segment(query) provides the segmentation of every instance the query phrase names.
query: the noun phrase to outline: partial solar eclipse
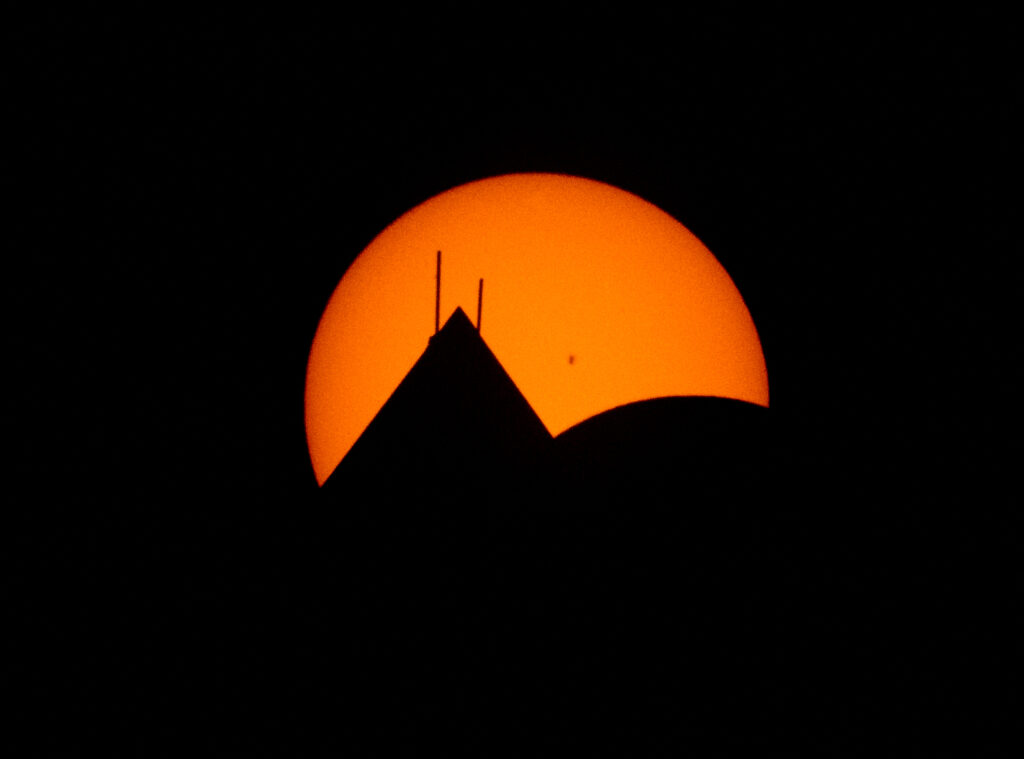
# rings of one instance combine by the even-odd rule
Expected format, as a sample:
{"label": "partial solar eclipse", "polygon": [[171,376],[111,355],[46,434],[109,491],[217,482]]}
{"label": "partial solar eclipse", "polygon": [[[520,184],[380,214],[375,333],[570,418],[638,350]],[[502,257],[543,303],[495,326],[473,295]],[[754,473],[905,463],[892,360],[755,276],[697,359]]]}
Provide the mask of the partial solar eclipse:
{"label": "partial solar eclipse", "polygon": [[468,314],[477,314],[479,279],[486,280],[481,336],[553,436],[594,415],[628,403],[668,396],[719,396],[769,406],[768,377],[760,341],[748,309],[727,272],[704,245],[679,222],[649,202],[625,191],[594,180],[558,174],[533,173],[498,176],[455,187],[409,210],[379,234],[349,267],[331,296],[315,334],[308,363],[305,393],[305,420],[310,456],[318,483],[322,486],[426,348],[435,326],[435,271],[437,250],[443,252],[440,323],[460,306]]}

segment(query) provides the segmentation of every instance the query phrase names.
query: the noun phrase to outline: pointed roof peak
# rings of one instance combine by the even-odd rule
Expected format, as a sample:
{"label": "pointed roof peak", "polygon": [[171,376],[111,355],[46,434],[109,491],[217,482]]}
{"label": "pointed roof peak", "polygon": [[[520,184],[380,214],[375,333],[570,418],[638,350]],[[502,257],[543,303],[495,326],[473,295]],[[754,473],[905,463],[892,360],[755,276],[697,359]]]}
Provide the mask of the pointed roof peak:
{"label": "pointed roof peak", "polygon": [[471,335],[478,336],[476,328],[471,322],[461,307],[457,307],[448,320],[440,330],[428,340],[428,344],[433,344],[436,339],[441,338],[446,342],[450,341],[451,336],[461,335],[460,341],[467,338]]}
{"label": "pointed roof peak", "polygon": [[459,305],[449,318],[442,329],[446,329],[454,323],[463,323],[476,331],[469,318]]}

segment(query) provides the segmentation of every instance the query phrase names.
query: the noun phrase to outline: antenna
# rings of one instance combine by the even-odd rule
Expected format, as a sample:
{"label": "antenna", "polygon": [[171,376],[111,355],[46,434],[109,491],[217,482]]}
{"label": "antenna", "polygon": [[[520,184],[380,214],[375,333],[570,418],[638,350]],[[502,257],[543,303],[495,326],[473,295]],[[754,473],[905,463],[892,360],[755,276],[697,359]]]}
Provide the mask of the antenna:
{"label": "antenna", "polygon": [[483,285],[484,281],[481,277],[479,281],[478,298],[477,328],[477,332],[480,333],[481,325],[482,309]]}
{"label": "antenna", "polygon": [[441,279],[441,250],[437,251],[436,274],[436,288],[435,311],[435,335],[439,332],[440,305]]}

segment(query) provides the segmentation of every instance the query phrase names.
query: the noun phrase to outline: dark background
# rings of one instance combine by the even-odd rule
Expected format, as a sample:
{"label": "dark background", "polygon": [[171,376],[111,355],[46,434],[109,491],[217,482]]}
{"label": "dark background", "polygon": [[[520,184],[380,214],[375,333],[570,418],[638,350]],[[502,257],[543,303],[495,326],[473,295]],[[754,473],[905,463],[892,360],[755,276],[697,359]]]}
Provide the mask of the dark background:
{"label": "dark background", "polygon": [[[39,741],[59,737],[75,717],[83,745],[136,730],[150,742],[245,718],[244,696],[210,674],[222,648],[230,671],[260,670],[279,657],[253,608],[264,602],[280,616],[302,579],[301,559],[314,532],[321,550],[331,539],[305,448],[302,409],[305,362],[320,313],[348,264],[388,223],[416,204],[459,183],[511,171],[553,171],[592,177],[637,194],[679,219],[714,252],[744,295],[761,337],[769,369],[773,422],[784,431],[789,488],[814,490],[815,526],[840,544],[882,607],[920,618],[906,648],[928,654],[912,671],[947,672],[972,684],[954,688],[957,715],[984,702],[967,733],[990,735],[1008,720],[1008,693],[1016,678],[997,643],[1012,622],[1018,518],[997,483],[1009,458],[998,441],[1020,373],[1004,358],[1017,351],[1003,311],[1010,272],[1009,205],[1001,189],[1010,179],[1010,28],[997,14],[912,14],[638,11],[596,4],[573,16],[522,11],[381,13],[374,17],[308,11],[96,16],[56,15],[10,26],[6,34],[18,61],[6,111],[17,136],[8,144],[18,202],[10,207],[7,290],[17,392],[9,395],[18,451],[12,517],[14,612],[33,642],[10,657],[29,678],[17,722],[44,716]],[[915,741],[949,720],[912,706]],[[203,705],[190,718],[177,711],[197,697]],[[880,571],[871,568],[880,544],[889,557]]]}

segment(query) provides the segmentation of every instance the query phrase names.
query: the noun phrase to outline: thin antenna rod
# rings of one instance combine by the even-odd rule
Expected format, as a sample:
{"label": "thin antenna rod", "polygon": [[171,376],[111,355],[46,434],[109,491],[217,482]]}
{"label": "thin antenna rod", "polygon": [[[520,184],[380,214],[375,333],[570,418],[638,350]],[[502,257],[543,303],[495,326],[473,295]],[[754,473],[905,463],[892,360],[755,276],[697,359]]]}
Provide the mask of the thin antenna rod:
{"label": "thin antenna rod", "polygon": [[435,335],[439,332],[440,305],[441,281],[441,250],[437,251],[436,274],[436,288],[435,311]]}
{"label": "thin antenna rod", "polygon": [[480,334],[482,314],[482,307],[483,287],[484,281],[481,277],[479,281],[478,298],[477,328],[477,332]]}

